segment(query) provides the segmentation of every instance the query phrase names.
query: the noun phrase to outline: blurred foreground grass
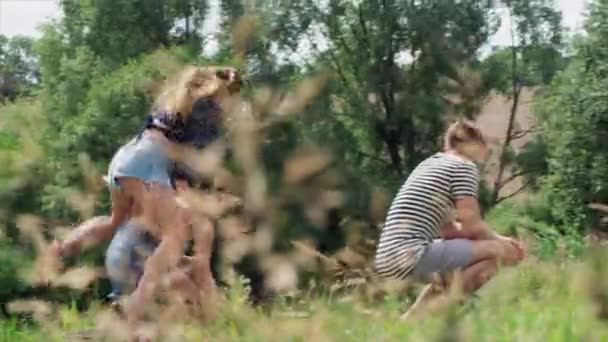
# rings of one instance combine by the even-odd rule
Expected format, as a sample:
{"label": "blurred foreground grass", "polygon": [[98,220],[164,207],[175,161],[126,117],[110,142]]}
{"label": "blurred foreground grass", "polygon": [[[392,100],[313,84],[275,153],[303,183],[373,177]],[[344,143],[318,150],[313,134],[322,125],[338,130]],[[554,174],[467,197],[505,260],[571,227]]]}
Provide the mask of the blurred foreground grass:
{"label": "blurred foreground grass", "polygon": [[[517,268],[505,270],[478,293],[478,297],[470,299],[463,305],[435,305],[406,322],[399,321],[399,316],[410,304],[406,301],[388,297],[382,300],[373,301],[357,290],[337,295],[323,293],[276,301],[271,307],[254,308],[246,303],[246,290],[241,285],[230,289],[218,319],[206,325],[196,324],[172,325],[161,340],[184,341],[392,341],[400,340],[425,341],[608,341],[608,321],[602,320],[600,312],[605,303],[607,284],[606,273],[597,269],[599,263],[554,258],[548,261],[538,261],[532,258]],[[124,336],[124,323],[113,317],[102,305],[94,305],[87,313],[80,313],[68,307],[60,308],[56,317],[41,325],[34,326],[12,321],[0,321],[0,340],[5,341],[49,341],[82,340],[86,337],[101,341],[100,332],[112,330],[110,340]]]}

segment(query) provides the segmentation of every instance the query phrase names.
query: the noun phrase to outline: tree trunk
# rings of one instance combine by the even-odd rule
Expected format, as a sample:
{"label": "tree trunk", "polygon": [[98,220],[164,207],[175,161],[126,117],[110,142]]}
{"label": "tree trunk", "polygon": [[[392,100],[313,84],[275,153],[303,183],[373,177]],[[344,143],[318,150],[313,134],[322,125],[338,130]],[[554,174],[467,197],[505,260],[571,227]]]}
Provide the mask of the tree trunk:
{"label": "tree trunk", "polygon": [[516,69],[517,65],[517,56],[515,47],[512,47],[512,68],[513,72],[512,77],[513,101],[511,108],[509,120],[504,142],[503,142],[499,158],[498,170],[490,200],[490,206],[493,206],[498,203],[500,191],[504,185],[503,180],[504,173],[506,166],[508,149],[512,141],[519,100],[521,91],[521,87],[518,82]]}
{"label": "tree trunk", "polygon": [[187,14],[185,17],[185,37],[188,38],[190,37],[190,18]]}

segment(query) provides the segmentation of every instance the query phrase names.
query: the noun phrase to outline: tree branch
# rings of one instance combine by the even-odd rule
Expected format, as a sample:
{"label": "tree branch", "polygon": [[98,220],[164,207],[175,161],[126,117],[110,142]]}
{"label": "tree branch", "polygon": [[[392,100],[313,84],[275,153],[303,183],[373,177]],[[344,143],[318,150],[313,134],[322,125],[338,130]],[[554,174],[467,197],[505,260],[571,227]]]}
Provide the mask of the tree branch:
{"label": "tree branch", "polygon": [[524,130],[515,131],[511,136],[511,141],[513,141],[522,138],[527,135],[529,134],[533,134],[542,131],[542,128],[540,127],[531,127],[530,129]]}
{"label": "tree branch", "polygon": [[368,159],[385,164],[390,164],[390,162],[377,156],[364,152],[357,150],[353,150],[356,154],[364,158]]}
{"label": "tree branch", "polygon": [[358,4],[358,13],[359,25],[361,28],[361,34],[358,34],[358,30],[356,28],[354,23],[350,25],[351,30],[355,38],[358,40],[360,47],[358,50],[363,52],[367,60],[371,59],[370,58],[370,47],[371,45],[369,41],[369,36],[367,28],[364,20],[363,13],[361,8],[361,4]]}
{"label": "tree branch", "polygon": [[[338,75],[342,81],[345,86],[353,91],[354,91],[355,88],[351,86],[351,85],[347,78],[337,57],[331,49],[328,49],[328,52],[331,58],[332,63],[334,66]],[[317,45],[313,39],[307,35],[312,47],[313,47],[320,56],[321,52],[320,50],[319,50]]]}
{"label": "tree branch", "polygon": [[349,46],[348,45],[344,39],[344,36],[338,27],[334,25],[331,25],[330,20],[331,16],[324,15],[320,9],[317,5],[312,6],[316,12],[317,16],[318,14],[320,18],[327,18],[324,22],[325,26],[330,30],[334,30],[337,34],[334,36],[338,38],[338,40],[342,46],[347,52],[350,55],[352,55],[353,51],[351,47]]}
{"label": "tree branch", "polygon": [[514,173],[510,176],[502,180],[499,185],[499,189],[498,190],[502,189],[503,187],[517,178],[530,173],[530,171],[523,171],[524,170]]}
{"label": "tree branch", "polygon": [[526,182],[520,187],[516,190],[510,194],[503,197],[499,197],[495,202],[495,204],[498,204],[502,202],[515,196],[520,193],[532,184],[532,180],[530,180]]}
{"label": "tree branch", "polygon": [[519,102],[520,95],[522,87],[519,83],[518,76],[517,51],[517,47],[515,44],[515,35],[513,25],[512,11],[509,8],[509,18],[511,25],[511,83],[513,96],[509,119],[504,141],[501,148],[498,165],[498,171],[495,179],[490,201],[491,205],[498,204],[499,196],[502,180],[508,157],[507,150],[511,143],[512,139]]}

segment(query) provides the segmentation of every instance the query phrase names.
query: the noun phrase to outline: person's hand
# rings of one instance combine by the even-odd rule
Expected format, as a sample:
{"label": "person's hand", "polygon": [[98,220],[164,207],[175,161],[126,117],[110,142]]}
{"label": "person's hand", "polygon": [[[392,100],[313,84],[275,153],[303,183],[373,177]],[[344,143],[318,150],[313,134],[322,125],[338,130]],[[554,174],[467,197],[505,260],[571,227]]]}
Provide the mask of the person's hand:
{"label": "person's hand", "polygon": [[498,239],[506,243],[515,248],[515,249],[517,253],[517,261],[521,261],[524,258],[525,254],[525,248],[522,242],[507,236],[498,235]]}

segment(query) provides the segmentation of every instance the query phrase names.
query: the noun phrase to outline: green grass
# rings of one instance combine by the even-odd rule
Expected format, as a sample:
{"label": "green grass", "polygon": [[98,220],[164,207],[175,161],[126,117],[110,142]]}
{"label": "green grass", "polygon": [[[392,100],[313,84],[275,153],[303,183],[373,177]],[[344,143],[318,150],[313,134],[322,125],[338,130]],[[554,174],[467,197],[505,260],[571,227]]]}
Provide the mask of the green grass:
{"label": "green grass", "polygon": [[[386,341],[404,340],[417,341],[441,340],[482,341],[600,341],[608,339],[608,322],[601,321],[596,314],[597,302],[592,300],[590,286],[603,286],[601,290],[606,291],[606,285],[590,282],[590,269],[581,261],[555,259],[551,261],[528,261],[514,269],[506,269],[463,306],[441,306],[420,315],[405,323],[397,319],[410,303],[393,298],[372,301],[359,290],[337,296],[317,295],[290,301],[277,301],[270,310],[255,309],[245,303],[245,292],[240,288],[231,290],[218,318],[209,324],[170,325],[169,331],[180,332],[178,340],[211,341]],[[94,327],[102,306],[95,306],[83,315],[70,308],[62,308],[57,318],[43,328],[24,327],[11,320],[0,324],[1,341],[19,341],[38,340],[41,336],[50,341],[61,341],[68,333]],[[302,313],[304,317],[289,316],[295,311]],[[114,328],[119,330],[123,323],[117,320]]]}
{"label": "green grass", "polygon": [[37,336],[37,332],[35,328],[31,327],[26,327],[20,326],[20,324],[17,320],[11,319],[13,320],[0,321],[0,341],[35,341]]}
{"label": "green grass", "polygon": [[[530,232],[530,257],[516,268],[505,269],[463,305],[439,304],[405,322],[399,320],[400,315],[410,306],[413,298],[402,293],[378,298],[376,294],[377,286],[372,284],[339,293],[317,288],[299,296],[277,298],[272,305],[255,309],[247,303],[247,293],[243,286],[236,286],[229,290],[218,317],[210,323],[171,323],[163,325],[164,340],[189,341],[471,341],[608,341],[608,321],[600,319],[599,307],[608,308],[608,266],[605,261],[608,254],[593,257],[571,252],[569,241],[576,238],[553,237],[552,227],[520,214],[512,207],[504,206],[491,212],[487,219],[491,225],[506,228],[505,233]],[[78,313],[74,305],[61,307],[54,317],[42,324],[25,323],[13,320],[0,322],[0,341],[62,341],[75,333],[94,329],[124,336],[127,330],[124,320],[112,315],[107,308],[94,302],[86,313]]]}

